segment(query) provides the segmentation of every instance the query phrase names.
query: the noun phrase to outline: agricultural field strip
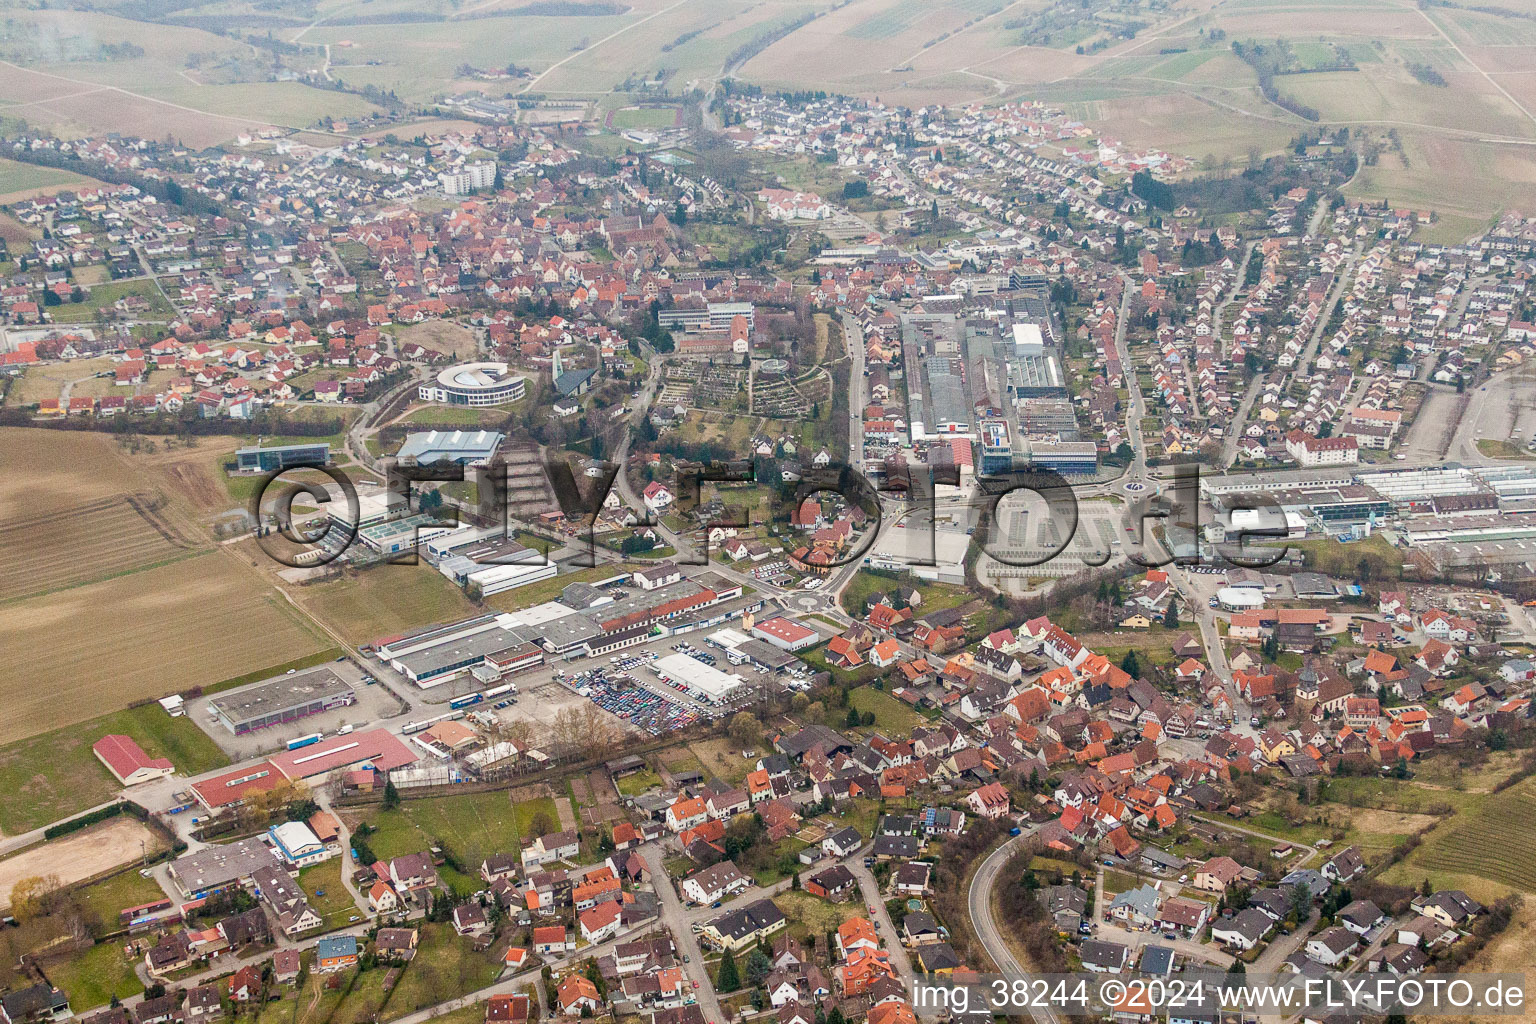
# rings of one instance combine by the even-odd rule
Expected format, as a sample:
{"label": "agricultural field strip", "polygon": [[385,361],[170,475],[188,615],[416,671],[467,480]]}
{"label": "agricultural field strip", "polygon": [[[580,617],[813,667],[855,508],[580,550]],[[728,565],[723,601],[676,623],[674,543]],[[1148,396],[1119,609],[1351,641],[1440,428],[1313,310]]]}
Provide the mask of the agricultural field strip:
{"label": "agricultural field strip", "polygon": [[87,582],[127,570],[145,567],[194,548],[147,514],[143,507],[150,496],[121,494],[23,520],[13,519],[0,525],[0,547],[8,552],[7,560],[0,572],[0,601],[30,596]]}

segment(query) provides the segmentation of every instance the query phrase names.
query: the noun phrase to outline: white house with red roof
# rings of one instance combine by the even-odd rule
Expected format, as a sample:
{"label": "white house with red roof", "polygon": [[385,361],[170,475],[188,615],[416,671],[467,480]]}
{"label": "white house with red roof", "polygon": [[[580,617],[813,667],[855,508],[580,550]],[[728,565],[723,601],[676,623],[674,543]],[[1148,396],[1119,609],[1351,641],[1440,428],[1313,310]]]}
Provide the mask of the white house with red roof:
{"label": "white house with red roof", "polygon": [[166,758],[150,758],[131,737],[119,734],[108,734],[99,739],[92,747],[94,753],[123,786],[132,786],[170,776],[175,773],[175,766]]}
{"label": "white house with red roof", "polygon": [[670,507],[673,503],[675,498],[671,491],[664,485],[659,482],[652,482],[645,488],[642,496],[645,505],[650,511],[659,513]]}
{"label": "white house with red roof", "polygon": [[1009,792],[1001,783],[993,782],[982,786],[968,795],[965,800],[968,807],[979,816],[994,820],[1007,816],[1011,808]]}

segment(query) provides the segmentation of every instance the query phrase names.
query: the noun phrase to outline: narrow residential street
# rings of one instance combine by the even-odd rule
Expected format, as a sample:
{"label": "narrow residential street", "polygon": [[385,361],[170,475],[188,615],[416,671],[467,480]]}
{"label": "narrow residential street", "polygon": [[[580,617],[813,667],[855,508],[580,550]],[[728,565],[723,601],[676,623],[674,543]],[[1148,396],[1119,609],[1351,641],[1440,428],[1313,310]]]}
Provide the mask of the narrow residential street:
{"label": "narrow residential street", "polygon": [[719,1024],[726,1019],[708,973],[699,942],[691,927],[693,921],[673,885],[664,865],[664,851],[660,843],[648,843],[638,848],[651,874],[653,887],[658,897],[661,913],[660,922],[670,931],[681,955],[686,956],[688,961],[682,965],[685,976],[690,982],[697,984],[696,996],[707,1021]]}
{"label": "narrow residential street", "polygon": [[897,923],[890,918],[876,878],[871,870],[863,865],[862,856],[872,846],[859,851],[844,862],[859,884],[864,901],[872,909],[870,916],[877,929],[904,986],[910,993],[915,977],[911,959],[906,948],[901,943]]}

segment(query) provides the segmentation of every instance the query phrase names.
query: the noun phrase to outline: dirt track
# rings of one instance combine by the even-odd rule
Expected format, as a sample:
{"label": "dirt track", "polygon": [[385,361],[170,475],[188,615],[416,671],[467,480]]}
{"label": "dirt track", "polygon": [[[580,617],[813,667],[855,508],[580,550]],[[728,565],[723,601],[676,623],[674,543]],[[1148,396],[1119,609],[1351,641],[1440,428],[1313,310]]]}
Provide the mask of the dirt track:
{"label": "dirt track", "polygon": [[120,816],[108,821],[26,850],[8,859],[0,860],[0,907],[9,907],[12,890],[17,882],[28,877],[53,875],[66,885],[92,877],[110,869],[137,859],[141,856],[141,839],[144,844],[143,850],[153,853],[161,848],[159,837],[140,822],[132,818]]}

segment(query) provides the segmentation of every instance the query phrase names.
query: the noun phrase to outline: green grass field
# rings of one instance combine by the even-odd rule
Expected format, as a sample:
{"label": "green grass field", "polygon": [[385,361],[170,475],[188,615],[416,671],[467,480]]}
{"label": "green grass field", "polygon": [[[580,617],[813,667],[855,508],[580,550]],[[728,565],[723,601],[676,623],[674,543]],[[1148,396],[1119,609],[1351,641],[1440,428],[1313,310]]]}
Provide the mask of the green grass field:
{"label": "green grass field", "polygon": [[614,129],[665,129],[673,126],[677,116],[676,109],[669,107],[637,107],[616,109],[611,116]]}
{"label": "green grass field", "polygon": [[518,852],[526,839],[533,838],[533,819],[541,813],[557,828],[559,819],[553,799],[545,798],[512,803],[507,793],[496,792],[404,801],[396,810],[378,812],[368,820],[378,831],[366,838],[375,855],[384,859],[425,850],[436,843],[451,851],[466,869],[465,875],[444,866],[440,874],[457,892],[472,892],[480,887],[480,879],[472,875],[485,857],[498,852]]}
{"label": "green grass field", "polygon": [[148,301],[149,309],[140,315],[150,318],[167,318],[174,315],[174,311],[151,280],[126,280],[106,283],[92,287],[81,303],[67,303],[49,308],[49,312],[55,321],[61,323],[77,323],[95,320],[102,316],[101,311],[110,307],[120,299],[129,295],[138,295]]}
{"label": "green grass field", "polygon": [[342,881],[341,872],[341,858],[335,858],[301,869],[298,878],[300,886],[309,898],[310,905],[324,918],[326,929],[342,928],[350,918],[360,913]]}
{"label": "green grass field", "polygon": [[1479,453],[1489,457],[1498,459],[1529,460],[1536,457],[1528,450],[1518,444],[1504,440],[1482,439],[1476,442]]}
{"label": "green grass field", "polygon": [[1377,577],[1400,575],[1403,562],[1401,552],[1380,534],[1375,534],[1361,541],[1346,543],[1330,539],[1287,542],[1286,546],[1303,553],[1308,569],[1353,580],[1362,558],[1375,564]]}
{"label": "green grass field", "polygon": [[62,187],[83,183],[90,180],[66,170],[23,163],[7,159],[0,159],[0,197],[57,186]]}
{"label": "green grass field", "polygon": [[121,787],[94,755],[90,746],[104,735],[115,732],[132,736],[151,757],[167,756],[183,774],[198,774],[229,764],[227,756],[187,717],[171,718],[155,703],[117,712],[12,743],[0,749],[0,831],[12,835],[40,827],[111,799]]}
{"label": "green grass field", "polygon": [[364,643],[415,626],[453,621],[474,615],[477,610],[458,587],[428,565],[383,565],[337,580],[308,585],[297,592],[297,597],[305,607],[352,643]]}
{"label": "green grass field", "polygon": [[118,924],[120,911],[129,907],[141,906],[164,897],[163,891],[153,879],[142,877],[137,870],[131,869],[76,890],[76,895],[87,915],[99,918],[102,932],[115,930]]}
{"label": "green grass field", "polygon": [[849,705],[861,713],[873,713],[875,717],[873,729],[889,738],[907,737],[918,725],[924,724],[927,720],[887,692],[868,686],[863,686],[849,692]]}
{"label": "green grass field", "polygon": [[94,946],[66,960],[47,965],[48,978],[69,997],[71,1008],[78,1012],[107,1004],[115,997],[125,1000],[144,991],[144,986],[134,972],[135,961],[126,957],[120,944],[111,942]]}
{"label": "green grass field", "polygon": [[520,404],[522,400],[507,405],[482,409],[462,409],[444,405],[425,405],[411,411],[405,418],[408,423],[425,425],[471,427],[476,429],[492,427],[500,424],[506,417],[508,413]]}
{"label": "green grass field", "polygon": [[391,993],[384,990],[389,974],[388,968],[376,968],[355,975],[345,997],[328,1020],[326,1024],[368,1024],[379,1019],[379,1015]]}
{"label": "green grass field", "polygon": [[815,935],[819,942],[828,930],[833,930],[851,918],[865,915],[862,900],[851,900],[841,903],[833,903],[802,891],[786,891],[774,896],[773,901],[790,921],[790,932],[798,936]]}
{"label": "green grass field", "polygon": [[500,973],[503,965],[490,950],[474,952],[472,940],[456,935],[449,924],[427,924],[422,926],[417,954],[400,978],[390,995],[382,1019],[390,1020],[491,984]]}
{"label": "green grass field", "polygon": [[648,768],[619,779],[616,787],[620,795],[627,797],[637,796],[659,786],[661,781],[659,775],[653,770]]}

